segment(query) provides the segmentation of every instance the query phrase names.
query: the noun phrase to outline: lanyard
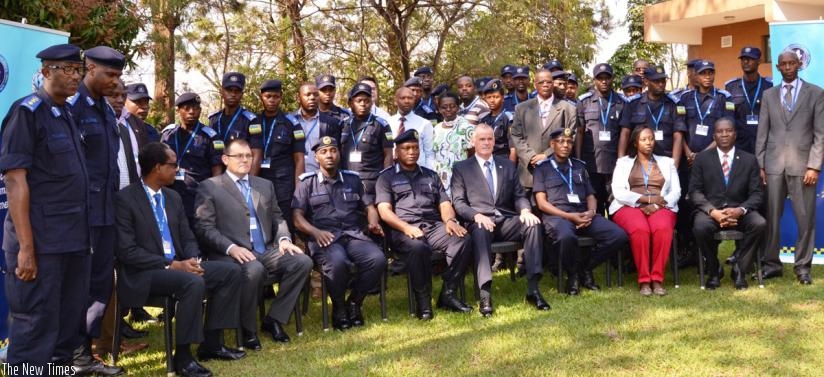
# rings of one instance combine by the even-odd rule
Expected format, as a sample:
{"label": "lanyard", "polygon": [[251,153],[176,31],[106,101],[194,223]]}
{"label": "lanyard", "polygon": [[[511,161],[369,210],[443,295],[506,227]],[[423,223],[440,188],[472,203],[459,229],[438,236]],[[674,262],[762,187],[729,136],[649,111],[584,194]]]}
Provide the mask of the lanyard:
{"label": "lanyard", "polygon": [[355,131],[353,127],[355,121],[354,117],[350,118],[349,123],[351,134],[355,148],[354,148],[356,151],[359,145],[359,142],[362,136],[372,119],[372,115],[370,113],[370,116],[364,122],[364,126],[361,130],[359,135],[355,138]]}
{"label": "lanyard", "polygon": [[699,105],[697,96],[698,92],[697,90],[693,92],[694,96],[694,101],[697,109],[699,120],[699,124],[704,124],[704,119],[708,116],[711,111],[716,100],[716,90],[717,89],[713,88],[712,100],[708,106],[706,112],[702,112],[700,103]]}
{"label": "lanyard", "polygon": [[[795,86],[793,95],[792,96],[792,104],[787,104],[785,101],[785,96],[783,95],[781,96],[781,100],[782,102],[789,111],[792,112],[796,103],[798,94],[799,92],[800,84],[800,80],[798,80],[798,85]],[[784,86],[784,90],[786,90],[786,85],[790,84],[792,83],[782,83],[782,86]]]}
{"label": "lanyard", "polygon": [[200,128],[201,124],[199,121],[191,134],[183,150],[183,154],[181,154],[179,148],[179,131],[175,136],[175,150],[177,157],[177,161],[178,169],[184,154],[188,152],[188,150],[196,135]]}
{"label": "lanyard", "polygon": [[649,185],[649,179],[651,174],[654,161],[650,160],[649,162],[648,160],[648,169],[646,169],[641,165],[643,176],[644,183],[646,191],[649,192],[648,183]]}
{"label": "lanyard", "polygon": [[[317,114],[314,120],[314,121],[306,134],[306,138],[308,139],[318,124],[319,122],[319,114]],[[302,117],[301,115],[301,119],[303,119]]]}
{"label": "lanyard", "polygon": [[[423,99],[421,99],[415,108],[416,111],[424,105]],[[425,103],[429,106],[430,110],[432,108],[431,103],[432,102],[432,98],[430,97],[427,101],[427,103]]]}
{"label": "lanyard", "polygon": [[754,115],[754,107],[753,103],[758,100],[761,88],[762,82],[760,75],[757,80],[758,83],[753,97],[753,101],[750,100],[743,76],[741,79],[742,90],[744,94],[746,100],[750,108],[750,115]]}
{"label": "lanyard", "polygon": [[164,226],[167,221],[165,211],[165,195],[162,194],[162,190],[157,192],[160,193],[160,205],[163,210],[162,217],[158,215],[157,211],[155,209],[157,203],[155,203],[152,195],[150,194],[149,189],[144,182],[143,186],[144,190],[148,198],[150,203],[153,203],[152,207],[152,211],[154,215],[161,235],[164,233]]}
{"label": "lanyard", "polygon": [[504,113],[504,111],[501,111],[495,118],[492,123],[491,126],[492,124],[493,131],[497,129],[498,127],[497,122],[498,124],[498,121]]}
{"label": "lanyard", "polygon": [[[607,126],[608,116],[610,112],[613,98],[613,93],[615,92],[610,91],[610,95],[608,100],[608,104],[606,109],[606,113],[602,112],[601,108],[603,107],[602,103],[602,99],[599,95],[598,102],[599,100],[599,111],[604,130],[606,130]],[[657,121],[656,123],[656,129],[657,127]],[[660,120],[660,116],[659,114],[659,118]],[[663,105],[662,108],[663,110]]]}
{"label": "lanyard", "polygon": [[563,175],[559,169],[557,164],[554,158],[550,160],[554,169],[559,175],[562,179],[567,185],[569,189],[569,193],[573,195],[572,174],[572,165],[570,161],[569,165],[568,178]]}
{"label": "lanyard", "polygon": [[647,103],[647,108],[650,114],[651,119],[653,122],[655,126],[655,130],[658,131],[659,127],[659,123],[663,115],[664,107],[665,107],[663,103],[662,102],[657,118],[654,116],[650,107]]}
{"label": "lanyard", "polygon": [[[225,142],[229,132],[232,128],[242,109],[241,107],[238,107],[227,128],[223,134],[223,141]],[[222,127],[221,128],[221,123],[222,113],[221,116],[218,116],[218,124],[217,131],[220,132]]]}
{"label": "lanyard", "polygon": [[[270,144],[274,129],[276,128],[276,126],[277,114],[272,120],[270,123],[269,128],[270,126],[269,131],[266,139],[264,142],[264,153],[263,157],[266,158],[268,155],[268,148]],[[266,127],[265,116],[262,115],[262,123],[264,127],[264,134]]]}

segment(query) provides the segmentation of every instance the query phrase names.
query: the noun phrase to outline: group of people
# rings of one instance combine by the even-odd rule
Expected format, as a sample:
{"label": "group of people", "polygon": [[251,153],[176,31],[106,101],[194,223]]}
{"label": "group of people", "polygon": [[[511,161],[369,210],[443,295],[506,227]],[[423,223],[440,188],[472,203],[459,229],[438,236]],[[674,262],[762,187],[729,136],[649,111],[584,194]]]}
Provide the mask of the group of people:
{"label": "group of people", "polygon": [[[636,264],[640,295],[665,295],[664,275],[674,231],[692,236],[706,258],[708,289],[718,288],[723,271],[712,234],[721,229],[738,229],[746,235],[733,253],[731,274],[735,289],[745,289],[753,262],[765,265],[765,279],[782,275],[778,254],[779,221],[788,190],[800,226],[794,270],[802,284],[810,284],[815,188],[824,153],[824,95],[819,87],[798,78],[798,56],[782,52],[777,65],[783,77],[781,87],[758,75],[759,48],[744,47],[740,57],[743,75],[716,89],[714,63],[706,60],[689,61],[690,88],[667,93],[664,68],[639,60],[615,92],[613,68],[605,63],[594,65],[592,87],[576,98],[579,80],[554,59],[531,75],[529,67],[506,65],[498,78],[458,77],[456,94],[446,85],[434,86],[432,69],[422,67],[394,93],[395,115],[378,107],[378,82],[364,76],[347,92],[348,108],[336,106],[336,77],[324,73],[298,87],[298,110],[282,110],[283,82],[267,79],[258,90],[263,112],[256,113],[240,106],[247,79],[238,71],[224,74],[221,85],[222,108],[201,122],[201,97],[186,91],[174,101],[179,121],[160,130],[145,122],[151,98],[144,84],[119,81],[126,62],[122,54],[104,45],[83,51],[72,45],[56,45],[41,51],[43,85],[36,92],[15,102],[3,122],[0,162],[9,200],[3,247],[9,271],[5,279],[12,317],[8,364],[46,366],[58,373],[117,375],[125,371],[92,357],[92,343],[114,319],[112,307],[141,308],[153,298],[172,296],[177,302],[175,336],[174,367],[183,377],[212,375],[198,360],[238,360],[246,353],[224,345],[223,329],[240,329],[243,349],[261,350],[259,329],[278,342],[290,342],[285,325],[314,265],[320,271],[332,303],[332,326],[339,331],[364,325],[363,301],[377,290],[388,265],[386,250],[409,278],[417,318],[433,319],[433,254],[444,255],[443,284],[435,304],[446,311],[472,312],[459,293],[467,268],[474,268],[481,316],[493,316],[492,275],[501,260],[491,252],[494,241],[518,241],[522,246],[521,274],[526,278],[525,300],[538,310],[551,309],[538,287],[545,270],[566,275],[566,294],[599,289],[592,271],[629,244]],[[280,285],[265,318],[258,324],[256,312],[266,286]],[[594,239],[594,248],[578,249],[578,237]],[[766,250],[763,262],[754,260],[758,247]]]}

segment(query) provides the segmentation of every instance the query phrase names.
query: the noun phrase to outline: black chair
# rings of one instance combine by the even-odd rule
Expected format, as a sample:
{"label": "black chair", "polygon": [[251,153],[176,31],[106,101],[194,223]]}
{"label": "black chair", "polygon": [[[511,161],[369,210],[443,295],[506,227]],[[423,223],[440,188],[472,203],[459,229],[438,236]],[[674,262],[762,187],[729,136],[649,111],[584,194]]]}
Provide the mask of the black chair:
{"label": "black chair", "polygon": [[[744,233],[737,230],[719,230],[714,235],[714,240],[721,242],[730,240],[733,241],[738,241],[744,239]],[[699,247],[698,255],[699,279],[700,289],[705,290],[705,270],[703,252]],[[760,288],[764,287],[763,282],[763,278],[760,261],[762,252],[760,248],[756,248],[756,274]]]}
{"label": "black chair", "polygon": [[[558,252],[558,269],[556,272],[556,289],[559,293],[563,292],[563,257],[562,253]],[[585,236],[579,236],[577,244],[578,248],[581,249],[592,248],[596,246],[596,242],[594,238]],[[618,262],[619,264],[617,269],[618,281],[618,285],[619,287],[623,286],[623,248],[618,250]],[[611,266],[609,261],[604,263],[605,267],[605,275],[608,288],[612,286]]]}
{"label": "black chair", "polygon": [[[673,229],[673,234],[671,246],[670,259],[670,265],[673,275],[675,288],[680,288],[680,276],[679,274],[677,248],[678,246],[677,231]],[[627,246],[618,250],[617,255],[618,260],[617,271],[617,280],[618,287],[623,287],[624,264],[623,259],[623,254],[625,250],[629,251],[630,246],[628,244]],[[607,274],[608,286],[610,286],[610,270],[609,263],[607,263]],[[581,246],[579,240],[579,248]],[[631,251],[630,256],[632,257]]]}
{"label": "black chair", "polygon": [[[265,289],[272,289],[272,287],[275,283],[275,278],[269,275],[264,285],[264,289],[262,289],[258,302],[258,310],[259,322],[262,323],[266,315]],[[296,333],[299,337],[303,335],[303,326],[300,308],[300,300],[298,300],[295,305],[293,312],[296,328]],[[309,292],[304,286],[304,294],[308,296]],[[306,286],[308,287],[309,283],[309,279],[307,278]]]}
{"label": "black chair", "polygon": [[[329,331],[330,327],[328,304],[327,300],[328,294],[326,283],[319,265],[315,265],[314,270],[321,274],[321,301],[322,323],[323,331]],[[381,276],[379,288],[379,298],[382,321],[388,321],[387,310],[386,296],[387,274],[386,269]],[[303,301],[303,312],[304,316],[308,312],[309,298],[309,294],[308,283],[306,288],[304,288]],[[357,275],[357,268],[353,263],[348,266],[351,275]]]}
{"label": "black chair", "polygon": [[[173,363],[173,340],[172,317],[176,300],[173,296],[151,296],[145,306],[162,307],[165,314],[163,317],[164,337],[165,349],[166,375],[170,377],[176,376]],[[121,328],[121,322],[122,312],[119,303],[115,302],[115,324],[113,337],[112,356],[112,362],[115,366],[119,358],[120,346],[122,341]]]}

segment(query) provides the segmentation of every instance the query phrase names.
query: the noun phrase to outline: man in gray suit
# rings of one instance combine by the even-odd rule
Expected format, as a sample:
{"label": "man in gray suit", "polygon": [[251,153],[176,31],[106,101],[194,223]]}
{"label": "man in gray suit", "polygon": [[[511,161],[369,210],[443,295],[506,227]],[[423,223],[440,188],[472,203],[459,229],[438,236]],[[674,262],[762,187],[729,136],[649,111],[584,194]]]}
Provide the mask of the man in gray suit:
{"label": "man in gray suit", "polygon": [[807,285],[812,283],[810,272],[815,236],[815,208],[816,188],[824,154],[824,91],[819,87],[798,78],[799,58],[793,51],[784,51],[779,56],[777,67],[782,76],[782,82],[764,92],[759,119],[756,142],[756,155],[760,168],[761,181],[766,185],[767,199],[767,230],[764,264],[764,279],[782,276],[782,267],[779,257],[779,227],[786,197],[789,193],[798,228],[798,234],[796,242],[794,271],[800,283]]}
{"label": "man in gray suit", "polygon": [[549,145],[551,130],[559,128],[575,128],[576,122],[576,107],[562,98],[553,95],[553,81],[551,71],[542,68],[536,73],[534,85],[538,95],[516,106],[515,113],[511,129],[511,138],[518,156],[518,175],[528,197],[531,197],[533,184],[532,171],[538,162],[543,160],[553,153]]}
{"label": "man in gray suit", "polygon": [[252,162],[252,151],[244,139],[234,139],[225,147],[222,162],[227,168],[225,173],[201,182],[195,201],[196,233],[210,259],[234,261],[240,264],[245,278],[241,294],[240,310],[243,332],[244,346],[256,350],[261,348],[256,332],[256,308],[262,287],[271,277],[279,281],[279,292],[260,328],[271,333],[273,340],[286,343],[290,339],[281,326],[287,322],[313,264],[310,258],[292,243],[287,225],[281,213],[273,185],[270,181],[249,174]]}

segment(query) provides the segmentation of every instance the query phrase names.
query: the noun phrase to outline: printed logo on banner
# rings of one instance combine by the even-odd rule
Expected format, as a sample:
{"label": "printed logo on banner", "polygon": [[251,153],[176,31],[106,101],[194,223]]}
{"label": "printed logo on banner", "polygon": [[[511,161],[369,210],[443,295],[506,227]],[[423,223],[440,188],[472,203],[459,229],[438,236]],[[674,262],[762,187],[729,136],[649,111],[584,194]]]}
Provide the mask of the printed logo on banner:
{"label": "printed logo on banner", "polygon": [[9,66],[6,60],[3,55],[0,55],[0,92],[2,92],[5,88],[9,78]]}
{"label": "printed logo on banner", "polygon": [[808,49],[804,46],[800,44],[789,44],[783,51],[791,51],[795,53],[798,57],[801,64],[799,71],[803,70],[809,66],[811,59],[811,55]]}

